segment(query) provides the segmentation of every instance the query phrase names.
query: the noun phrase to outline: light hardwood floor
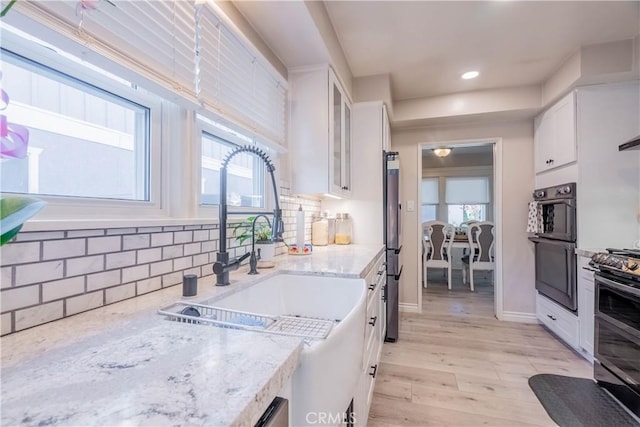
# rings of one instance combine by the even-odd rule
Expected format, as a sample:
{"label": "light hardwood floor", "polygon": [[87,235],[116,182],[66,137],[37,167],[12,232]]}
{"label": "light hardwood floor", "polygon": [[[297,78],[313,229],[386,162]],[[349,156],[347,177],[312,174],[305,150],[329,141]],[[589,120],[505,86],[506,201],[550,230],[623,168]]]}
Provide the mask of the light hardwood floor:
{"label": "light hardwood floor", "polygon": [[493,288],[491,284],[491,272],[484,281],[481,273],[477,273],[476,291],[472,293],[462,283],[460,272],[454,271],[452,291],[447,290],[446,281],[437,270],[429,270],[429,288],[423,291],[423,314],[401,313],[399,342],[384,344],[368,424],[374,426],[555,426],[528,386],[528,377],[540,373],[551,373],[577,377],[593,378],[591,364],[567,348],[539,325],[497,321],[493,314]]}

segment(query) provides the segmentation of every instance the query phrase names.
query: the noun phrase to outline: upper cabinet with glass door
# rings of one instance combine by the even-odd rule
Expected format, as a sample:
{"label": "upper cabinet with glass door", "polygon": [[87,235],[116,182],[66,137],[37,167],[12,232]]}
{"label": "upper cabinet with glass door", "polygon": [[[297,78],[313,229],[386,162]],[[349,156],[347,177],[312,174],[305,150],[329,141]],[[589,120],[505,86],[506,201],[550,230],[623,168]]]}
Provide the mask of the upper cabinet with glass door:
{"label": "upper cabinet with glass door", "polygon": [[331,68],[325,65],[320,67],[300,69],[290,72],[289,77],[290,85],[291,113],[289,125],[289,151],[291,155],[291,168],[294,194],[310,194],[326,196],[350,197],[351,190],[351,105],[346,94]]}

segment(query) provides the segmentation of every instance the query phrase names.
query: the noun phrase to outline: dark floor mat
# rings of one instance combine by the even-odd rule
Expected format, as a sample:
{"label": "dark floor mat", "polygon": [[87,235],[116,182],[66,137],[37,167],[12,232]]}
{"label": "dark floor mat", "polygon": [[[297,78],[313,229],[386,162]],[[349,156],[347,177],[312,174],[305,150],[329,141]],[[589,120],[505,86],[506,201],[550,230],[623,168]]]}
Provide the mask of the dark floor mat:
{"label": "dark floor mat", "polygon": [[640,426],[638,422],[629,414],[603,389],[598,386],[593,380],[549,374],[539,374],[530,377],[528,381],[531,388],[551,418],[561,427],[601,426],[606,427],[621,426]]}

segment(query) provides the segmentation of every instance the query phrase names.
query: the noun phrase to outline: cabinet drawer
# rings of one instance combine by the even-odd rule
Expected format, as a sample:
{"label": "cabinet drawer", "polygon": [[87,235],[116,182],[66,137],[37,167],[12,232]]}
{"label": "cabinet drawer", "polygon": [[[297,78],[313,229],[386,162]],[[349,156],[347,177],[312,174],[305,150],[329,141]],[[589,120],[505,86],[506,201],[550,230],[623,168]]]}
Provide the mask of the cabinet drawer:
{"label": "cabinet drawer", "polygon": [[366,406],[366,414],[368,414],[373,394],[375,384],[375,380],[378,374],[379,363],[377,359],[378,353],[376,348],[372,348],[370,352],[365,354],[366,363],[363,370],[363,388],[362,392]]}
{"label": "cabinet drawer", "polygon": [[536,305],[537,316],[540,321],[560,338],[573,348],[578,348],[579,344],[579,322],[578,317],[540,294],[537,294]]}

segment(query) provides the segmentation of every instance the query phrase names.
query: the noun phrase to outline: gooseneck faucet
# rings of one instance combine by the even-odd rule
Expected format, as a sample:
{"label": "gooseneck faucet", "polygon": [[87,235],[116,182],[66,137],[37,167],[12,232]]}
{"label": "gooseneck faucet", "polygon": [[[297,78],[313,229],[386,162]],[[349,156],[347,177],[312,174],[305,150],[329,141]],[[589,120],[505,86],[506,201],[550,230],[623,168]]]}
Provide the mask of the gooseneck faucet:
{"label": "gooseneck faucet", "polygon": [[[216,261],[213,265],[213,271],[216,275],[216,286],[225,286],[230,284],[229,277],[229,272],[237,269],[242,261],[252,254],[247,253],[240,257],[230,260],[229,254],[226,250],[227,236],[227,168],[231,159],[238,154],[244,152],[253,154],[262,159],[271,177],[275,206],[273,213],[272,240],[275,242],[283,241],[284,223],[282,219],[282,213],[280,208],[276,181],[274,173],[275,168],[272,162],[265,152],[254,146],[244,145],[246,146],[238,147],[229,153],[222,162],[220,172],[220,193],[219,216],[219,249],[216,256]],[[233,212],[239,214],[257,214],[262,215],[269,214],[272,212]]]}

